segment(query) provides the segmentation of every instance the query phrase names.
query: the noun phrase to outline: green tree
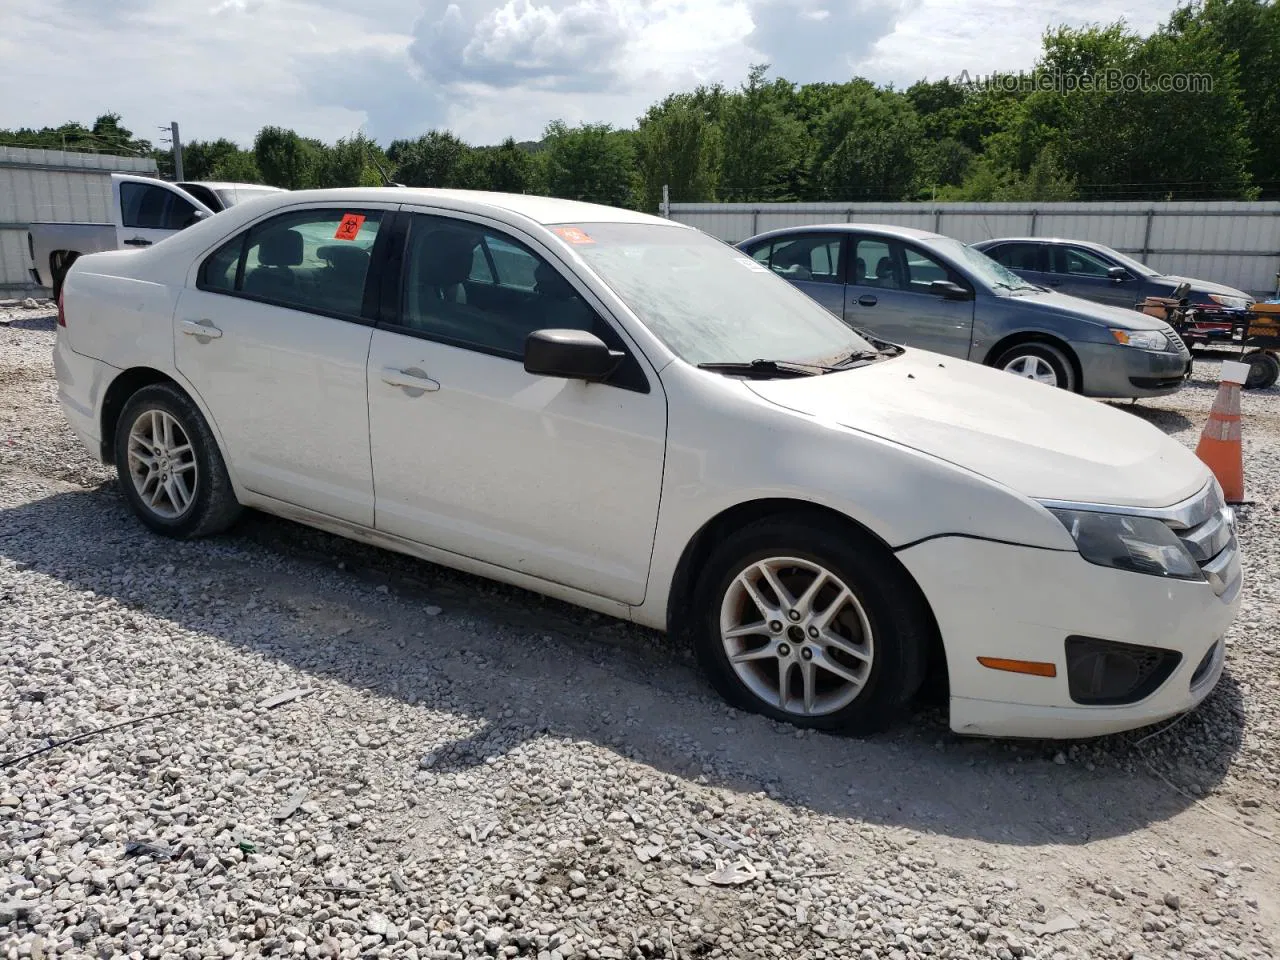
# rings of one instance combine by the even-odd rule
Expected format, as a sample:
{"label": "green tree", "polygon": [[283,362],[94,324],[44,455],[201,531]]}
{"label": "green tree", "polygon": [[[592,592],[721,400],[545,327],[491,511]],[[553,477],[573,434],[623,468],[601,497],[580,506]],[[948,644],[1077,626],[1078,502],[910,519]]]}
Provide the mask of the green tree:
{"label": "green tree", "polygon": [[844,90],[841,97],[817,124],[817,164],[813,174],[822,198],[829,200],[908,200],[914,184],[922,134],[921,125],[909,98],[891,90],[881,91],[868,81],[857,81]]}
{"label": "green tree", "polygon": [[314,145],[291,130],[273,126],[263,127],[255,138],[254,153],[256,164],[266,184],[292,190],[309,188],[314,184],[320,159]]}
{"label": "green tree", "polygon": [[698,105],[691,94],[676,94],[655,105],[640,119],[636,137],[637,163],[642,185],[643,203],[646,209],[656,210],[661,201],[663,185],[668,186],[671,202],[695,202],[713,200],[719,169],[720,132],[706,110]]}
{"label": "green tree", "polygon": [[408,186],[442,188],[459,187],[459,166],[470,149],[468,145],[449,131],[433,130],[414,140],[393,142],[388,150],[388,156],[397,168],[396,179]]}
{"label": "green tree", "polygon": [[221,138],[213,141],[205,141],[193,140],[183,145],[184,174],[187,179],[193,181],[214,180],[213,171],[230,160],[241,152],[239,146],[229,139]]}
{"label": "green tree", "polygon": [[722,135],[723,149],[719,191],[724,199],[732,201],[782,201],[795,199],[798,175],[804,166],[804,127],[798,120],[784,111],[778,102],[778,90],[765,82],[768,65],[753,65],[747,79],[740,89],[726,98],[722,111]]}
{"label": "green tree", "polygon": [[264,183],[262,175],[257,166],[254,154],[250,151],[238,150],[233,154],[229,154],[219,159],[210,172],[207,179],[214,180],[241,183]]}
{"label": "green tree", "polygon": [[622,207],[632,206],[635,202],[635,175],[633,149],[627,137],[607,124],[585,124],[571,129],[558,119],[548,126],[544,138],[547,142],[546,161],[547,190],[554,196]]}

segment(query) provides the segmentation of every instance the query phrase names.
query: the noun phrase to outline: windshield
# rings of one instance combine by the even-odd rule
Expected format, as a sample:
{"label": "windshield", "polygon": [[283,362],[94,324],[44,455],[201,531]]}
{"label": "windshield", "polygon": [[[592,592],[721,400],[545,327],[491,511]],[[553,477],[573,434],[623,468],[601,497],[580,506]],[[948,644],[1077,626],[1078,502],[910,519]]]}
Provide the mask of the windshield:
{"label": "windshield", "polygon": [[234,187],[217,189],[216,193],[222,201],[225,207],[231,207],[238,203],[259,197],[280,192],[282,192],[274,188],[262,187]]}
{"label": "windshield", "polygon": [[952,238],[929,239],[929,246],[951,259],[967,270],[972,276],[989,288],[1014,291],[1023,290],[1037,290],[1041,288],[1026,280],[977,249]]}
{"label": "windshield", "polygon": [[875,353],[875,348],[815,301],[735,248],[698,231],[674,225],[591,223],[553,227],[633,312],[677,355],[690,364],[748,362],[759,359],[799,362],[833,361],[853,353]]}
{"label": "windshield", "polygon": [[1151,277],[1159,275],[1157,271],[1124,254],[1109,247],[1098,245],[1097,249],[1131,272],[1137,275]]}

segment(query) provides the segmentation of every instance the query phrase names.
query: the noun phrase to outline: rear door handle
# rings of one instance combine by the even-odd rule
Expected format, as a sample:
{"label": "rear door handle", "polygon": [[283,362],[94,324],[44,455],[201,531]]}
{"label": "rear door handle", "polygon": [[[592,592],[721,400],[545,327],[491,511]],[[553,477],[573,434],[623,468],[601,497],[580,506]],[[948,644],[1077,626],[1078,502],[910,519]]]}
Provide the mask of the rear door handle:
{"label": "rear door handle", "polygon": [[865,294],[859,297],[857,302],[861,305],[869,307],[874,306],[878,303],[878,299],[875,295]]}
{"label": "rear door handle", "polygon": [[142,237],[135,237],[124,241],[124,245],[137,246],[149,246],[153,244],[153,241]]}
{"label": "rear door handle", "polygon": [[222,331],[209,320],[196,321],[192,320],[182,320],[180,326],[184,334],[201,338],[216,339],[222,337]]}
{"label": "rear door handle", "polygon": [[381,373],[381,378],[384,383],[410,391],[434,392],[440,390],[440,384],[427,376],[425,372],[417,368],[410,368],[405,370],[389,367],[383,367]]}

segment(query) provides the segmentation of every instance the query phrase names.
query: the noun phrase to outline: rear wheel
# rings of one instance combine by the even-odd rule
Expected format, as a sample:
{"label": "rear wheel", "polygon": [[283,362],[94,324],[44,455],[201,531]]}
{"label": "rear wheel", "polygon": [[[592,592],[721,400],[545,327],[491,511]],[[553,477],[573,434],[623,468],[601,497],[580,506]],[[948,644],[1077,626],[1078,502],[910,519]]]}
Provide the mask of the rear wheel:
{"label": "rear wheel", "polygon": [[1275,385],[1280,376],[1280,358],[1269,352],[1258,350],[1247,354],[1241,358],[1250,368],[1244,385],[1245,389],[1267,389]]}
{"label": "rear wheel", "polygon": [[214,437],[198,408],[182,391],[170,384],[152,384],[141,389],[128,400],[118,419],[114,444],[115,459],[121,490],[140,520],[153,531],[176,538],[187,538],[216,534],[228,528],[241,512]]}
{"label": "rear wheel", "polygon": [[1015,345],[1001,353],[992,366],[1011,374],[1070,391],[1076,390],[1074,369],[1066,354],[1056,346],[1038,342],[1029,342]]}
{"label": "rear wheel", "polygon": [[695,593],[695,645],[699,659],[712,684],[732,705],[804,727],[868,733],[892,723],[920,687],[924,674],[931,624],[917,589],[884,548],[870,539],[822,528],[803,516],[768,518],[743,528],[723,541],[708,560]]}

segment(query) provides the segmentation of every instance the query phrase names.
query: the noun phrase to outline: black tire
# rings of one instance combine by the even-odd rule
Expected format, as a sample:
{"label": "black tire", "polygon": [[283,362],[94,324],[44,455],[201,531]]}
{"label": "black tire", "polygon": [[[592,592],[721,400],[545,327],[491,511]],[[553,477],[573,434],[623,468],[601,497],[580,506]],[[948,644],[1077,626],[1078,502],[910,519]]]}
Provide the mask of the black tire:
{"label": "black tire", "polygon": [[1041,342],[1024,342],[1013,346],[1002,352],[991,365],[998,369],[1003,370],[1022,358],[1034,358],[1044,361],[1053,371],[1056,381],[1055,386],[1074,393],[1078,388],[1073,364],[1062,349],[1056,346]]}
{"label": "black tire", "polygon": [[[914,582],[886,549],[872,538],[825,526],[804,515],[789,515],[763,519],[738,530],[716,546],[704,567],[693,596],[692,637],[699,662],[714,688],[733,706],[802,727],[865,734],[875,732],[895,722],[920,688],[926,672],[928,644],[935,628],[925,602]],[[840,579],[856,597],[869,621],[874,644],[870,669],[853,701],[834,711],[809,716],[780,708],[759,697],[735,671],[720,635],[721,606],[737,575],[755,563],[771,557],[785,557],[816,563]]]}
{"label": "black tire", "polygon": [[[228,529],[243,511],[236,498],[215,438],[200,411],[189,397],[173,384],[161,383],[140,388],[126,403],[118,420],[114,440],[114,456],[122,493],[140,520],[154,532],[180,540],[213,535]],[[187,438],[195,463],[194,492],[185,510],[173,517],[162,516],[145,501],[135,485],[130,465],[129,436],[134,424],[151,411],[160,411],[174,418]]]}
{"label": "black tire", "polygon": [[1244,385],[1244,389],[1268,389],[1275,385],[1280,376],[1280,358],[1269,352],[1258,350],[1247,354],[1240,359],[1249,365],[1250,369]]}

